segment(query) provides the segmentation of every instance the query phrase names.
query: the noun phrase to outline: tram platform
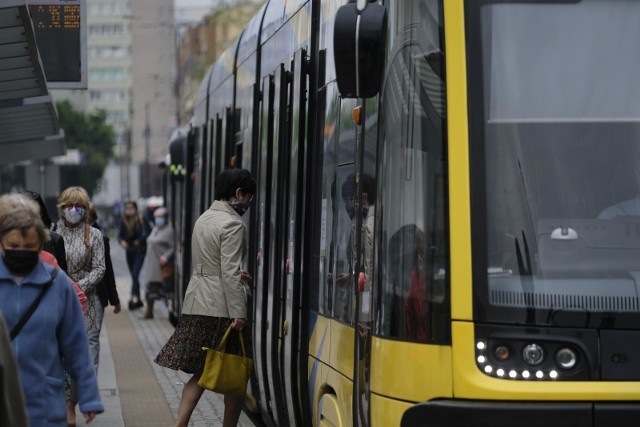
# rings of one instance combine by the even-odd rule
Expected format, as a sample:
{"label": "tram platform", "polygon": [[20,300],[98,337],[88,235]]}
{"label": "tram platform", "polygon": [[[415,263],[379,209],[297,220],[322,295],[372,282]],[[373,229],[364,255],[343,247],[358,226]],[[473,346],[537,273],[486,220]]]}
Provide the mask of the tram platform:
{"label": "tram platform", "polygon": [[[191,375],[160,367],[152,361],[173,332],[173,327],[169,321],[166,307],[162,304],[156,303],[154,319],[146,320],[141,319],[144,309],[129,311],[126,307],[129,295],[131,283],[126,264],[124,252],[112,238],[111,251],[119,296],[124,310],[115,315],[111,306],[107,308],[100,340],[100,362],[98,376],[98,384],[106,412],[97,416],[88,426],[95,427],[170,427],[174,426],[183,385]],[[198,427],[222,426],[224,408],[223,397],[215,393],[205,391],[193,414],[189,426]],[[246,414],[242,413],[238,426],[243,427],[256,426]],[[85,426],[84,418],[78,410],[77,426]]]}

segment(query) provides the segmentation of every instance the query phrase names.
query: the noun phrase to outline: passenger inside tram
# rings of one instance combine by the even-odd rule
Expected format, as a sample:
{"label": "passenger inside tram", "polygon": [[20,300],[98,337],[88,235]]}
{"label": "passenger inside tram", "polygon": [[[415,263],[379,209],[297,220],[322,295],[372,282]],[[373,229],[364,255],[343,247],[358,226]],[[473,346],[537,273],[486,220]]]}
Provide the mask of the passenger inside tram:
{"label": "passenger inside tram", "polygon": [[[354,303],[353,298],[354,286],[360,286],[360,273],[362,273],[362,285],[360,291],[363,295],[359,319],[368,318],[370,311],[370,294],[373,263],[373,239],[375,216],[375,179],[370,175],[362,174],[362,202],[357,201],[357,188],[356,177],[353,173],[347,176],[341,187],[341,192],[345,210],[348,216],[342,223],[343,237],[348,237],[348,241],[340,240],[342,248],[338,248],[338,258],[335,263],[343,266],[335,278],[334,316],[346,322],[351,322],[353,318]],[[361,223],[360,240],[360,249],[357,244],[357,223],[360,219]],[[356,255],[359,249],[361,254],[358,259]],[[356,272],[353,278],[351,272]]]}
{"label": "passenger inside tram", "polygon": [[[507,306],[529,306],[569,310],[587,310],[592,301],[606,301],[604,305],[589,310],[623,310],[614,301],[634,301],[640,288],[640,151],[636,145],[639,128],[637,123],[617,120],[601,121],[568,121],[564,122],[498,122],[490,124],[486,135],[485,154],[486,191],[484,200],[486,237],[476,243],[485,240],[488,293],[492,304]],[[573,296],[579,296],[587,302],[576,305],[570,301]],[[480,224],[475,223],[475,230],[479,230]]]}
{"label": "passenger inside tram", "polygon": [[[486,196],[485,200],[488,274],[495,277],[519,270],[517,251],[518,246],[524,261],[526,250],[531,255],[530,273],[543,275],[556,272],[559,267],[587,272],[604,271],[606,258],[617,258],[622,263],[613,270],[623,269],[627,271],[640,268],[631,265],[631,259],[620,260],[640,248],[640,236],[625,236],[627,227],[640,226],[640,205],[640,150],[633,141],[637,138],[638,125],[627,123],[597,123],[568,122],[564,123],[495,123],[490,126],[486,146]],[[613,256],[614,245],[622,245],[628,249],[624,253]],[[598,265],[590,265],[587,260],[592,257],[602,259]],[[569,258],[570,247],[575,254]]]}

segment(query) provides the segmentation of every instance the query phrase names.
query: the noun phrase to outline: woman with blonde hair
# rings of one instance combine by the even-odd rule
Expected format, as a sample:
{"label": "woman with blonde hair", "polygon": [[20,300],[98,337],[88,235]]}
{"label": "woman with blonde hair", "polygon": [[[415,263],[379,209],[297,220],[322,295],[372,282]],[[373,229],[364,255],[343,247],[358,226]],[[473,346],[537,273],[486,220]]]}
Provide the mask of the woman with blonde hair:
{"label": "woman with blonde hair", "polygon": [[[64,239],[69,276],[81,287],[87,298],[87,305],[84,317],[89,343],[89,348],[96,373],[98,369],[99,357],[99,336],[104,313],[104,309],[96,293],[96,287],[103,277],[106,269],[105,262],[104,244],[101,232],[86,223],[87,215],[90,205],[89,195],[83,187],[74,186],[68,188],[61,193],[57,205],[59,217],[55,231],[59,233]],[[75,425],[76,416],[75,407],[78,401],[78,396],[75,384],[71,381],[67,402],[67,413],[69,425]]]}

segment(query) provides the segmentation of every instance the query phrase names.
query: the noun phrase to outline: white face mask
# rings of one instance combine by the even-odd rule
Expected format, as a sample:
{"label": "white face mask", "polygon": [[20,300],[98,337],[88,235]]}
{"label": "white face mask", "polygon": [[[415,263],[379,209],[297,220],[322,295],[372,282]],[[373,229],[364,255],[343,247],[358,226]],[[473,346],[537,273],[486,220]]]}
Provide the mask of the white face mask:
{"label": "white face mask", "polygon": [[165,225],[166,223],[165,219],[161,217],[157,217],[156,219],[155,217],[155,225],[161,227]]}
{"label": "white face mask", "polygon": [[71,224],[77,224],[81,221],[84,216],[85,212],[84,208],[69,207],[64,209],[64,216],[67,222]]}

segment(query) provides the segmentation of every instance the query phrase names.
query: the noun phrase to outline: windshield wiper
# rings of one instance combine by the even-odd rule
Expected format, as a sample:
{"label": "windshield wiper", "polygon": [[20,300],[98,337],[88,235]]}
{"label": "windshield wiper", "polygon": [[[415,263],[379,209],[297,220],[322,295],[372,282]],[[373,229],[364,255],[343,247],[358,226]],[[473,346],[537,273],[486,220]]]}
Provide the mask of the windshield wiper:
{"label": "windshield wiper", "polygon": [[524,258],[517,238],[514,240],[520,280],[524,302],[526,306],[526,313],[527,311],[525,322],[527,324],[534,324],[535,318],[533,277],[532,278],[533,272],[529,248],[524,230],[521,230],[524,249]]}

